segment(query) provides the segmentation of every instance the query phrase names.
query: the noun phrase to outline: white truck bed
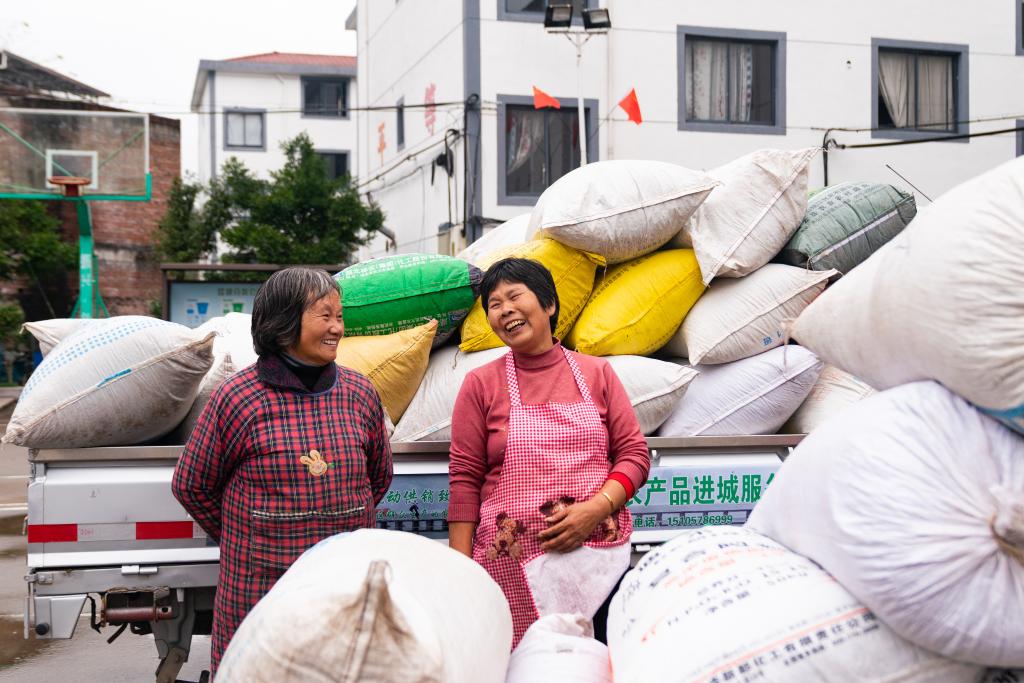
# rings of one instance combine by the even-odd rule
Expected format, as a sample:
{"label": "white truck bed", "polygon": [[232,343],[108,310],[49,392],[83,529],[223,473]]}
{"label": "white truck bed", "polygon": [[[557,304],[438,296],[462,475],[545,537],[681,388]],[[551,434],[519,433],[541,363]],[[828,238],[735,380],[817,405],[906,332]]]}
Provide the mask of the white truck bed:
{"label": "white truck bed", "polygon": [[[172,682],[187,656],[192,635],[209,633],[220,551],[171,495],[170,480],[183,446],[141,446],[75,449],[30,450],[31,475],[28,490],[28,588],[24,635],[33,630],[38,638],[72,638],[87,599],[92,610],[90,624],[98,630],[111,625],[130,627],[133,633],[153,633],[162,661],[155,680]],[[647,484],[629,504],[634,517],[633,551],[643,552],[683,530],[709,524],[742,524],[788,452],[801,440],[801,434],[768,436],[649,438],[653,466]],[[378,526],[425,535],[446,543],[448,442],[410,442],[394,444],[395,480],[378,509]]]}

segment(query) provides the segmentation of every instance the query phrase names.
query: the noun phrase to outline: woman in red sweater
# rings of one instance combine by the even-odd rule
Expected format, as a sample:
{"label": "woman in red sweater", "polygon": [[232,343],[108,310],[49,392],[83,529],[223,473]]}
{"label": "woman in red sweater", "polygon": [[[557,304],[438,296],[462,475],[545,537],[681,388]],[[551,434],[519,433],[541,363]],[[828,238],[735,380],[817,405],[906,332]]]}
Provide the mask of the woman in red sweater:
{"label": "woman in red sweater", "polygon": [[566,350],[553,336],[560,307],[551,272],[535,261],[511,258],[494,263],[481,282],[481,297],[491,327],[511,352],[469,373],[458,396],[453,413],[450,464],[449,545],[480,563],[502,587],[511,607],[514,629],[513,648],[537,617],[558,612],[581,613],[592,619],[629,565],[632,522],[625,503],[646,480],[650,465],[649,453],[634,412],[622,384],[606,361]]}

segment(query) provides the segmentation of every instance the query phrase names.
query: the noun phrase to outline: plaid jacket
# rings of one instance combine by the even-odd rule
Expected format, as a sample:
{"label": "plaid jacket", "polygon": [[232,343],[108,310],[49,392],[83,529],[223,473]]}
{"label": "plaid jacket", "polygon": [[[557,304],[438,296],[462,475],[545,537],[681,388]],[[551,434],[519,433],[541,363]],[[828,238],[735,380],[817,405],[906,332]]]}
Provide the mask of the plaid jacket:
{"label": "plaid jacket", "polygon": [[188,441],[174,473],[172,487],[175,497],[220,547],[220,574],[215,601],[211,658],[214,672],[230,639],[247,613],[301,553],[322,539],[337,533],[375,525],[375,506],[386,493],[393,475],[392,458],[380,399],[368,378],[343,367],[327,369],[308,391],[278,356],[267,356],[228,379],[211,397]]}

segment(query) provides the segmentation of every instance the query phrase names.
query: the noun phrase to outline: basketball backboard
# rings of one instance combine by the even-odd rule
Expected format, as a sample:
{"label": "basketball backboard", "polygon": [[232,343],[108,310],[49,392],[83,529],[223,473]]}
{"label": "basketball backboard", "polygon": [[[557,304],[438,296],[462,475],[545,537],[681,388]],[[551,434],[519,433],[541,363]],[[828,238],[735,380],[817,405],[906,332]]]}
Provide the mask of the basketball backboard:
{"label": "basketball backboard", "polygon": [[114,199],[121,200],[149,200],[151,193],[149,170],[149,127],[147,114],[126,112],[0,108],[0,198],[45,199],[64,197],[60,183],[51,179],[71,176],[88,179],[88,183],[81,185],[81,197],[88,200]]}

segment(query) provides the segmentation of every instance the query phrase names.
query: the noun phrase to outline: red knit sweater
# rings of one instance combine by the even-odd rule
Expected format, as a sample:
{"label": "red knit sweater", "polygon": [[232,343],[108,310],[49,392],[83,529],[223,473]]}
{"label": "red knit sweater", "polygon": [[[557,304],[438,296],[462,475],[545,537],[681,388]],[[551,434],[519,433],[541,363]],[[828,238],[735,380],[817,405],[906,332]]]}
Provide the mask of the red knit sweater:
{"label": "red knit sweater", "polygon": [[[506,444],[506,434],[510,405],[505,373],[505,360],[503,356],[467,374],[453,409],[449,470],[450,492],[448,519],[453,522],[475,522],[479,520],[480,502],[487,498],[500,477]],[[573,353],[609,435],[609,456],[612,466],[609,478],[621,482],[630,497],[646,481],[650,466],[650,456],[637,419],[624,388],[609,364],[602,358]],[[525,404],[570,403],[582,400],[560,344],[556,343],[551,350],[535,356],[514,354],[522,399]]]}

